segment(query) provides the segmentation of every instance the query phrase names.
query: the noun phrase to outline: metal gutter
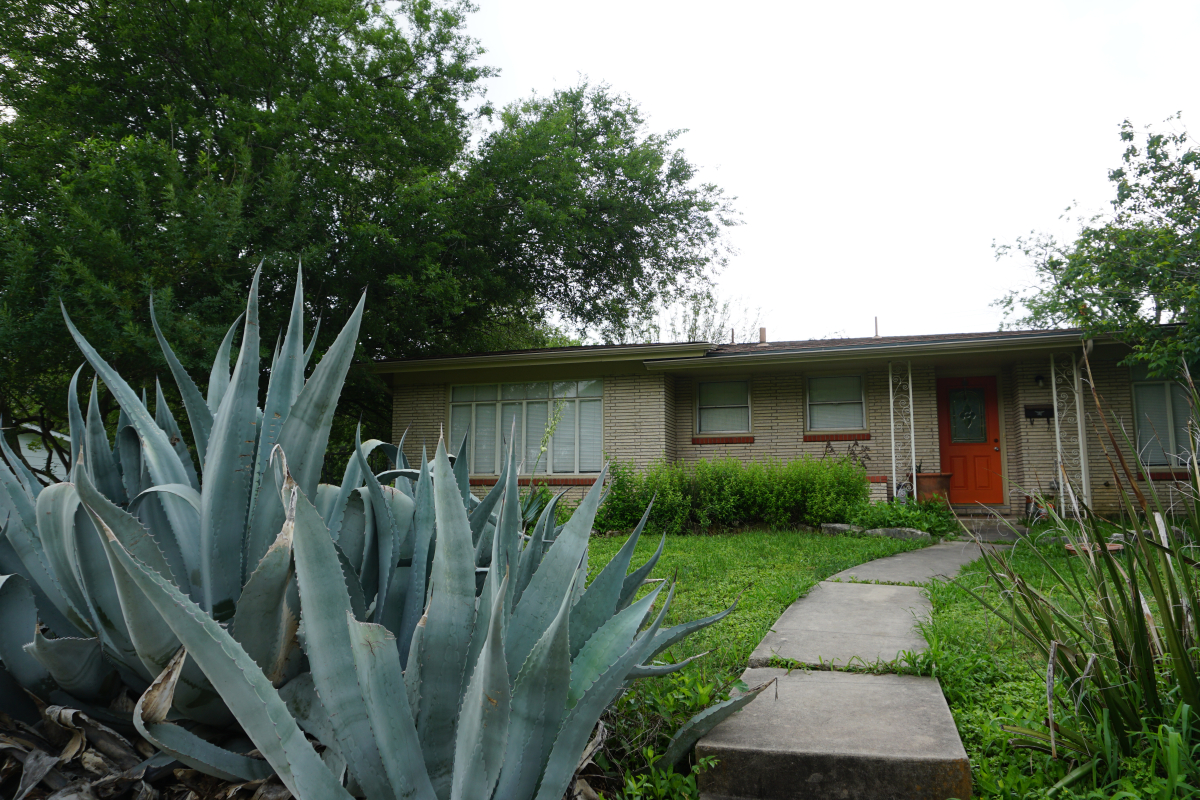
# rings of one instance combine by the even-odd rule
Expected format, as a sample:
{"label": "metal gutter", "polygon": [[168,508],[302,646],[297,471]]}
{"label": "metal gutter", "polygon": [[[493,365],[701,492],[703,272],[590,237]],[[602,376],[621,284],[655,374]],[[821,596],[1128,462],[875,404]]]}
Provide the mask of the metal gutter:
{"label": "metal gutter", "polygon": [[[868,343],[852,346],[834,346],[760,352],[743,352],[706,356],[702,358],[670,358],[645,361],[647,371],[666,371],[680,369],[704,369],[763,364],[779,365],[836,359],[857,360],[885,357],[932,357],[944,355],[958,355],[980,352],[1040,350],[1080,344],[1083,340],[1080,332],[1047,331],[1043,334],[1023,334],[1019,336],[952,340],[879,343]],[[1110,341],[1108,336],[1098,337]]]}
{"label": "metal gutter", "polygon": [[484,367],[549,366],[663,359],[674,361],[695,362],[715,347],[709,342],[690,342],[653,345],[619,345],[589,348],[533,351],[407,360],[375,363],[373,367],[377,373],[385,374],[444,371]]}

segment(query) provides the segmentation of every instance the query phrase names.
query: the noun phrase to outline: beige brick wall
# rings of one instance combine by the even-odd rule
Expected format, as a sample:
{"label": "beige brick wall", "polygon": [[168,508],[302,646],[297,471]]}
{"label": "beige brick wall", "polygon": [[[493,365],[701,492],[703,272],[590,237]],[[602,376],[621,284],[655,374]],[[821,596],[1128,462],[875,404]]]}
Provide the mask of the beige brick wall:
{"label": "beige brick wall", "polygon": [[448,428],[448,384],[402,384],[393,387],[392,441],[397,444],[408,429],[404,444],[404,453],[412,464],[419,464],[423,445],[427,448],[430,458],[436,449],[443,427]]}
{"label": "beige brick wall", "polygon": [[605,376],[604,381],[604,450],[606,458],[622,462],[631,462],[642,468],[657,460],[671,457],[668,439],[672,425],[667,409],[668,398],[674,391],[674,379],[662,374]]}

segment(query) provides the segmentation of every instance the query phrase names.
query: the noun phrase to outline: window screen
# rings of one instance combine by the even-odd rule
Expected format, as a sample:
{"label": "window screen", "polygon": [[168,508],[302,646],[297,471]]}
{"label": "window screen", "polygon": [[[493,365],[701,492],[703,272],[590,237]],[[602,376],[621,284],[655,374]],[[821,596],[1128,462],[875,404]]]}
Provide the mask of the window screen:
{"label": "window screen", "polygon": [[1179,384],[1165,381],[1135,383],[1133,387],[1136,416],[1135,424],[1139,459],[1144,465],[1156,465],[1183,466],[1188,460],[1191,449],[1187,425],[1190,409],[1186,390]]}
{"label": "window screen", "polygon": [[450,431],[452,447],[457,448],[464,436],[469,436],[468,449],[472,472],[478,474],[498,474],[510,442],[514,440],[523,474],[598,472],[603,464],[602,381],[586,380],[456,386],[451,389]]}
{"label": "window screen", "polygon": [[748,386],[748,381],[701,382],[698,387],[698,429],[700,433],[719,432],[748,432],[750,428],[750,416]]}
{"label": "window screen", "polygon": [[814,377],[809,380],[808,413],[809,430],[836,429],[865,429],[865,420],[863,404],[862,376],[839,376],[837,377]]}

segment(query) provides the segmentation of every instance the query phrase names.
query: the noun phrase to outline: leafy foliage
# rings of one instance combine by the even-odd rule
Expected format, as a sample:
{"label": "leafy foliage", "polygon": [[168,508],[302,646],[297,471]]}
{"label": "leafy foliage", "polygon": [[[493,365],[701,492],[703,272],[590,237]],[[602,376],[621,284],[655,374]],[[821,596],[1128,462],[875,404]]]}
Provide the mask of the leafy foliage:
{"label": "leafy foliage", "polygon": [[853,510],[849,516],[849,523],[866,528],[897,527],[907,527],[928,532],[933,535],[942,536],[959,533],[962,529],[949,506],[941,500],[934,499],[922,502],[912,501],[906,503],[899,503],[894,501],[877,503],[866,503]]}
{"label": "leafy foliage", "polygon": [[1185,131],[1148,132],[1141,147],[1133,125],[1125,120],[1119,135],[1127,143],[1122,166],[1108,173],[1115,190],[1111,213],[1082,221],[1075,241],[1064,245],[1045,235],[1017,241],[1016,245],[998,248],[998,256],[1017,249],[1036,270],[1039,285],[1031,291],[1013,291],[997,302],[1018,325],[1037,327],[1079,327],[1092,334],[1111,333],[1134,345],[1136,357],[1160,374],[1173,373],[1181,359],[1193,364],[1200,360],[1200,330],[1195,321],[1200,295],[1200,157]]}
{"label": "leafy foliage", "polygon": [[648,530],[678,533],[752,525],[788,527],[801,523],[816,525],[827,522],[844,522],[866,500],[869,490],[862,467],[847,459],[814,459],[807,457],[786,463],[776,460],[745,463],[731,456],[710,461],[703,459],[693,464],[657,462],[641,472],[631,465],[613,464],[610,495],[596,517],[599,530],[631,530],[646,505],[653,499],[654,505],[648,525]]}
{"label": "leafy foliage", "polygon": [[[410,0],[384,5],[353,0],[304,0],[283,5],[257,0],[237,4],[200,0],[175,8],[144,0],[56,5],[20,0],[0,10],[0,105],[12,112],[0,122],[0,337],[10,348],[0,366],[0,410],[11,425],[40,432],[51,449],[50,430],[66,430],[65,388],[78,357],[62,336],[57,303],[68,304],[81,331],[134,388],[149,388],[166,366],[153,340],[146,299],[155,294],[160,323],[185,369],[203,375],[260,262],[264,342],[285,326],[297,258],[309,268],[311,288],[305,319],[324,319],[317,350],[325,351],[366,287],[374,313],[363,320],[357,360],[542,346],[562,338],[547,316],[552,311],[571,325],[615,332],[633,311],[703,280],[723,259],[722,231],[733,219],[729,202],[716,187],[699,184],[673,133],[653,134],[633,101],[606,88],[584,84],[516,104],[497,116],[480,96],[490,69],[479,64],[482,48],[463,31],[471,6],[463,0]],[[369,434],[386,436],[391,414],[383,387],[369,368],[351,370],[332,434],[338,455],[351,455],[355,420],[363,417]],[[117,406],[103,399],[101,414],[112,425]]]}

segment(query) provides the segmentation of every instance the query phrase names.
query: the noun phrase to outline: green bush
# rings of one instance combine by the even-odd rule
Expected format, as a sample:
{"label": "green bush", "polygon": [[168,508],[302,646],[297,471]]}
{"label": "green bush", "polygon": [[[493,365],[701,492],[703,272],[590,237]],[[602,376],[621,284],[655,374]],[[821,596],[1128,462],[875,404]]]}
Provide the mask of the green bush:
{"label": "green bush", "polygon": [[905,504],[893,502],[871,504],[865,503],[854,510],[850,516],[850,523],[866,528],[899,527],[913,528],[942,536],[958,532],[961,528],[952,511],[946,503],[937,499],[920,502],[912,502]]}
{"label": "green bush", "polygon": [[869,490],[864,469],[847,459],[815,459],[808,457],[785,463],[776,459],[746,464],[735,458],[729,457],[709,461],[703,459],[692,465],[657,461],[641,472],[631,464],[612,464],[609,496],[596,517],[596,528],[601,531],[632,529],[652,497],[655,503],[646,530],[676,534],[763,524],[774,527],[790,527],[803,523],[817,525],[827,522],[844,522],[867,501]]}

